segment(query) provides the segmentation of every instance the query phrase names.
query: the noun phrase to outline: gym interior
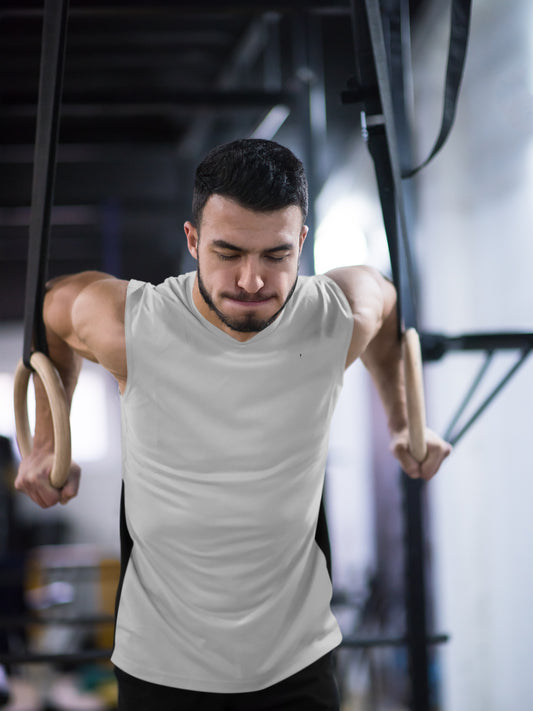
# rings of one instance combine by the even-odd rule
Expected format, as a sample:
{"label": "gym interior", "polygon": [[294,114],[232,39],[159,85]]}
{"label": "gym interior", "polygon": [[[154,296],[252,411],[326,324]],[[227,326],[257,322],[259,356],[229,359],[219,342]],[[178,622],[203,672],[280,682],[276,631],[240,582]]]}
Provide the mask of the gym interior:
{"label": "gym interior", "polygon": [[[533,256],[533,10],[530,0],[473,0],[465,63],[451,133],[437,156],[404,185],[418,328],[422,344],[428,426],[454,442],[454,451],[435,478],[420,488],[423,614],[423,654],[412,652],[405,590],[412,578],[406,532],[412,512],[406,505],[402,474],[390,453],[384,414],[365,368],[358,361],[348,371],[332,425],[325,494],[333,567],[333,605],[345,637],[336,657],[343,711],[522,711],[533,707],[531,598],[533,593],[530,439],[533,395],[531,275]],[[368,264],[393,277],[374,162],[368,150],[360,100],[351,91],[358,60],[352,23],[355,4],[344,0],[220,1],[70,0],[47,270],[50,277],[90,269],[155,283],[196,268],[186,249],[182,225],[189,218],[194,165],[215,145],[241,137],[271,138],[293,149],[305,165],[311,188],[310,233],[301,262],[302,274],[321,273],[339,265]],[[13,375],[23,352],[28,235],[31,215],[44,4],[39,0],[3,0],[0,9],[0,412],[0,704],[9,711],[113,709],[117,701],[108,659],[113,636],[114,598],[118,576],[121,463],[119,398],[115,381],[97,365],[85,363],[71,412],[72,456],[83,469],[80,495],[66,506],[42,510],[12,487],[19,459],[13,410]],[[452,0],[380,1],[383,16],[401,14],[406,126],[401,147],[415,165],[429,154],[442,120]],[[32,423],[32,388],[27,405]]]}

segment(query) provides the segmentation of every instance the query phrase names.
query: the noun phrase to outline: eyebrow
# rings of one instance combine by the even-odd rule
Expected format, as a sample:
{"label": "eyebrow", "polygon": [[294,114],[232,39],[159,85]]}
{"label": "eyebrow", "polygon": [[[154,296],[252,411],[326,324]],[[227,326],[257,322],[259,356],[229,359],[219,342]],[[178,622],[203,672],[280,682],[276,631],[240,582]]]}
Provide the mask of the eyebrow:
{"label": "eyebrow", "polygon": [[[243,253],[247,250],[220,239],[212,241],[212,246],[224,249],[241,253]],[[294,246],[290,243],[285,243],[280,245],[264,250],[264,253],[289,252],[293,250]]]}

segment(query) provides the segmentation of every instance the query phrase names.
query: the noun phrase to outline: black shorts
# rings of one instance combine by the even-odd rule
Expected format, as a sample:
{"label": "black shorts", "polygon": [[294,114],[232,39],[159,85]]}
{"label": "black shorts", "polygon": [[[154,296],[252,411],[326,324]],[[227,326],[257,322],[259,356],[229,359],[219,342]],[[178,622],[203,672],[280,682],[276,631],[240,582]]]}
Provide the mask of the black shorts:
{"label": "black shorts", "polygon": [[328,654],[303,670],[274,685],[259,691],[243,693],[217,693],[193,691],[164,686],[144,681],[129,675],[115,666],[115,671],[118,682],[119,698],[118,711],[338,711],[340,703],[338,689],[334,674],[332,654]]}

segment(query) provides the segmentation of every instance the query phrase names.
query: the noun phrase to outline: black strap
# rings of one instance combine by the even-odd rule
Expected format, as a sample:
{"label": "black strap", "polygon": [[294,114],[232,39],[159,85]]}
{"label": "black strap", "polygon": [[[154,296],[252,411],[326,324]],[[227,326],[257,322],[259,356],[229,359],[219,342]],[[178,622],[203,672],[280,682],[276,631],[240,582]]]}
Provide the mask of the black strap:
{"label": "black strap", "polygon": [[465,62],[469,33],[471,10],[471,0],[452,0],[450,35],[446,75],[442,121],[440,131],[434,146],[426,160],[416,167],[403,172],[402,178],[411,177],[428,164],[443,146],[450,132],[455,118],[457,103]]}
{"label": "black strap", "polygon": [[23,361],[28,368],[32,349],[48,353],[42,310],[47,271],[51,210],[53,201],[56,155],[58,136],[69,0],[45,0],[43,23],[41,57],[32,192],[32,199],[26,280]]}
{"label": "black strap", "polygon": [[395,33],[394,25],[400,16],[400,3],[388,12],[389,52],[386,45],[381,4],[375,0],[352,0],[352,13],[356,46],[357,78],[350,88],[357,91],[346,92],[346,101],[363,101],[367,123],[364,129],[368,139],[368,147],[374,159],[391,259],[392,272],[399,298],[398,304],[399,322],[405,321],[406,326],[417,326],[417,306],[416,277],[408,237],[408,222],[402,178],[412,176],[432,159],[443,146],[453,125],[466,54],[472,0],[452,0],[451,23],[442,124],[438,138],[428,158],[416,168],[402,170],[406,160],[399,161],[402,152],[397,137],[399,113],[395,105],[401,98],[402,85],[396,82],[393,93],[391,82],[391,71],[397,78],[398,68],[402,69],[402,45]]}
{"label": "black strap", "polygon": [[413,265],[408,238],[408,224],[402,184],[395,114],[390,76],[389,59],[386,47],[380,7],[376,0],[352,0],[357,78],[356,85],[358,96],[353,98],[362,100],[364,108],[365,131],[369,150],[373,158],[391,260],[392,273],[398,296],[397,306],[399,332],[405,320],[407,326],[417,326],[417,303]]}

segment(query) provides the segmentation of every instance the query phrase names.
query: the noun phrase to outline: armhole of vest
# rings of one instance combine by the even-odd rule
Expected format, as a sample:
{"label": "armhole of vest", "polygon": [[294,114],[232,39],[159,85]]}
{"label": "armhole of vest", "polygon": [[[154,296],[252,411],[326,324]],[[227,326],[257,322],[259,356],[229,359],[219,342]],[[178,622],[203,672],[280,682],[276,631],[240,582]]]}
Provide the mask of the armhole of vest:
{"label": "armhole of vest", "polygon": [[135,360],[131,341],[132,329],[131,325],[132,321],[132,312],[133,308],[138,302],[142,295],[144,283],[138,280],[132,279],[128,284],[124,317],[125,331],[126,360],[127,370],[127,380],[125,389],[121,396],[121,402],[125,401],[131,388],[131,384],[135,378]]}
{"label": "armhole of vest", "polygon": [[332,278],[325,274],[319,276],[325,285],[326,283],[342,305],[346,318],[346,332],[344,335],[344,341],[342,351],[343,355],[343,359],[341,363],[341,371],[343,376],[346,369],[345,365],[353,335],[353,318],[348,300],[341,288]]}
{"label": "armhole of vest", "polygon": [[315,533],[315,542],[318,547],[324,556],[328,574],[331,582],[333,582],[332,565],[332,553],[328,522],[327,518],[326,501],[327,496],[326,491],[326,486],[324,482]]}
{"label": "armhole of vest", "polygon": [[121,596],[124,580],[133,547],[133,541],[129,532],[127,525],[125,506],[125,485],[122,481],[120,508],[120,522],[119,526],[120,538],[120,574],[116,593],[115,602],[114,629],[113,649],[114,649],[116,640],[116,627]]}

